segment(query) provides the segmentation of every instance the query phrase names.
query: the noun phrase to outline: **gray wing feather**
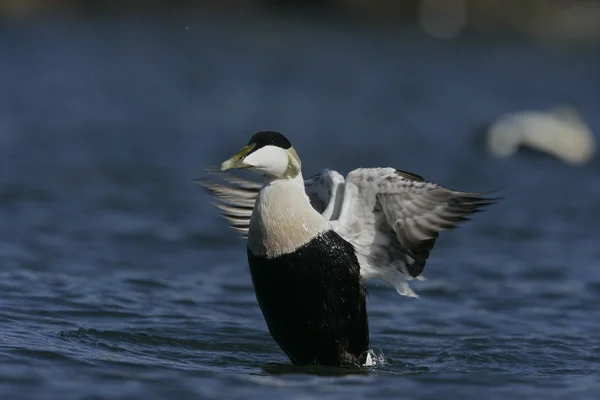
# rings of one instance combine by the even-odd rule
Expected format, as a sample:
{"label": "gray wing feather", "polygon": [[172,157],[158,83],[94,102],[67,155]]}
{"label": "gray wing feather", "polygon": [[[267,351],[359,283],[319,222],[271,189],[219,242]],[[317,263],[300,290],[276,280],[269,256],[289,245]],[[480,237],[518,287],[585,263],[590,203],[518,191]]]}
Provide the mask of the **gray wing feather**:
{"label": "gray wing feather", "polygon": [[449,189],[437,184],[424,181],[421,177],[391,168],[356,169],[347,175],[342,212],[334,227],[343,237],[354,245],[361,262],[361,272],[365,278],[380,277],[394,285],[400,294],[417,297],[405,282],[419,276],[422,272],[430,253],[441,231],[455,228],[460,223],[468,220],[467,216],[477,212],[497,199],[485,198],[483,193],[463,192]]}
{"label": "gray wing feather", "polygon": [[219,178],[220,182],[214,179],[206,178],[196,180],[215,200],[211,203],[221,211],[221,216],[227,220],[231,228],[240,233],[243,238],[247,237],[250,220],[256,199],[262,185],[260,183],[236,177],[230,174],[214,172],[211,168],[208,172],[215,178]]}
{"label": "gray wing feather", "polygon": [[[219,172],[214,168],[208,168],[207,172],[214,178],[218,179],[205,178],[196,180],[214,199],[213,205],[221,211],[221,216],[227,220],[231,228],[241,233],[243,237],[247,236],[253,208],[259,192],[263,185],[262,183],[241,178],[228,173]],[[343,183],[343,177],[334,171],[324,170],[305,180],[305,189],[313,207],[320,213],[334,209],[328,205],[334,200],[336,184]]]}

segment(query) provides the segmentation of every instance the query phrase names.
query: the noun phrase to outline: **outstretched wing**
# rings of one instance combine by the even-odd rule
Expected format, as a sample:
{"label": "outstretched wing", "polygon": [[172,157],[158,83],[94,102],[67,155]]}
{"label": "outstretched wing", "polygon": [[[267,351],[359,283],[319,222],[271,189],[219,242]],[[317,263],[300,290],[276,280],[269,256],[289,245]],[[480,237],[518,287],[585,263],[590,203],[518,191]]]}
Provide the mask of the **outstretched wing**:
{"label": "outstretched wing", "polygon": [[[230,227],[241,233],[243,238],[247,237],[250,220],[256,199],[263,184],[258,182],[240,178],[228,173],[219,172],[215,169],[210,168],[206,170],[213,178],[205,178],[196,180],[215,200],[212,204],[220,210],[222,215],[229,223]],[[334,212],[339,212],[341,201],[341,196],[337,196],[343,187],[344,178],[337,171],[323,170],[317,174],[305,179],[305,189],[312,206],[329,220]]]}
{"label": "outstretched wing", "polygon": [[213,178],[219,178],[220,182],[214,179],[204,178],[196,180],[215,200],[211,203],[221,211],[221,216],[225,218],[228,222],[230,227],[240,233],[243,238],[247,238],[249,224],[255,202],[262,185],[261,183],[240,178],[230,174],[220,172],[210,169],[206,170],[211,174]]}
{"label": "outstretched wing", "polygon": [[407,281],[420,275],[441,231],[455,228],[460,223],[466,221],[468,216],[479,211],[497,199],[485,198],[483,193],[463,192],[449,189],[437,184],[424,181],[420,176],[389,168],[356,169],[349,173],[346,179],[343,203],[339,219],[333,222],[334,228],[339,234],[355,246],[361,265],[361,273],[364,278],[380,277],[396,287],[399,294],[417,297],[408,285]]}

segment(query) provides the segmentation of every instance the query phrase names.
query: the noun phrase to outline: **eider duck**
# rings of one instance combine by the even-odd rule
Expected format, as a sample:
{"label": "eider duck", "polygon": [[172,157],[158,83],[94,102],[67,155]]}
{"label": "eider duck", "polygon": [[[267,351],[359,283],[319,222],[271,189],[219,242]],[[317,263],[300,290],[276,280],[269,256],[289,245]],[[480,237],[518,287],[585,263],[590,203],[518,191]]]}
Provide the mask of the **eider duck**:
{"label": "eider duck", "polygon": [[406,282],[420,275],[440,231],[451,229],[494,199],[482,197],[483,193],[455,191],[424,180],[421,176],[391,168],[361,168],[351,171],[346,178],[329,168],[305,180],[302,175],[300,158],[288,139],[278,132],[264,131],[253,135],[247,145],[221,165],[221,170],[248,169],[264,176],[267,180],[261,184],[221,172],[213,171],[223,182],[207,179],[198,181],[218,201],[214,203],[233,227],[247,239],[247,257],[256,297],[270,333],[294,365],[319,364],[329,366],[364,366],[370,364],[368,323],[364,280],[378,277],[395,287],[399,294],[418,298]]}

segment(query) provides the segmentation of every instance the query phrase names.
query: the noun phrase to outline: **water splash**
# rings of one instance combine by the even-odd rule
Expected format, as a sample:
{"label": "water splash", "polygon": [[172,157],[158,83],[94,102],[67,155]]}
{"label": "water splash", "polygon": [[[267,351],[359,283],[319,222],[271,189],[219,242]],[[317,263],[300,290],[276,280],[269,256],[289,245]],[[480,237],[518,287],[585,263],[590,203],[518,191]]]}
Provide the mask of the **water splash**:
{"label": "water splash", "polygon": [[376,348],[374,349],[369,349],[367,356],[367,359],[364,366],[367,367],[378,367],[386,365],[388,365],[388,363],[384,356],[383,352],[380,348]]}

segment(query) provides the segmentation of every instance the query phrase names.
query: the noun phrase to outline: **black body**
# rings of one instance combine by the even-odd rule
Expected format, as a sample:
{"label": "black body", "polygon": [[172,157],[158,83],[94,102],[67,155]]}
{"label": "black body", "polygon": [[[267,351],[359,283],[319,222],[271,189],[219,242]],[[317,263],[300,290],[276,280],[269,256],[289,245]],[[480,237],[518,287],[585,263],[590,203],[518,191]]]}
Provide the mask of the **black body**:
{"label": "black body", "polygon": [[248,249],[248,259],[252,278],[258,302],[272,336],[295,365],[317,364],[336,366],[362,366],[366,359],[369,342],[368,322],[366,307],[366,291],[360,276],[360,267],[353,246],[333,231],[326,231],[293,252],[273,258],[255,256]]}

